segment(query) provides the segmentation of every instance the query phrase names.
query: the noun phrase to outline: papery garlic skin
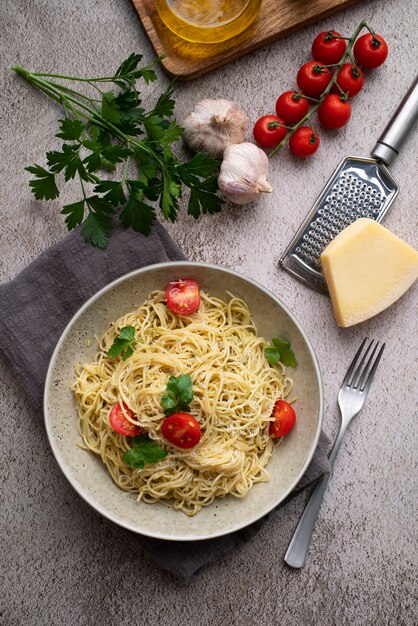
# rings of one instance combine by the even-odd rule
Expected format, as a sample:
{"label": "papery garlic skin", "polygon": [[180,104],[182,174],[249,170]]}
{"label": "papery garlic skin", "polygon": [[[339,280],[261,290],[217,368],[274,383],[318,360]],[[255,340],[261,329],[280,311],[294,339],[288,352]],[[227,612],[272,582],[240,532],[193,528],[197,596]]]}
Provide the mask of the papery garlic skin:
{"label": "papery garlic skin", "polygon": [[254,200],[263,192],[271,193],[272,189],[267,180],[269,165],[268,158],[264,152],[254,144],[248,142],[244,142],[239,144],[229,146],[225,150],[218,180],[218,187],[226,199],[236,204],[246,204]]}
{"label": "papery garlic skin", "polygon": [[183,137],[188,146],[195,152],[207,152],[211,157],[222,158],[225,148],[232,144],[244,142],[249,120],[246,114],[234,103],[224,99],[204,99],[197,104],[192,112],[187,116],[182,125],[184,129]]}

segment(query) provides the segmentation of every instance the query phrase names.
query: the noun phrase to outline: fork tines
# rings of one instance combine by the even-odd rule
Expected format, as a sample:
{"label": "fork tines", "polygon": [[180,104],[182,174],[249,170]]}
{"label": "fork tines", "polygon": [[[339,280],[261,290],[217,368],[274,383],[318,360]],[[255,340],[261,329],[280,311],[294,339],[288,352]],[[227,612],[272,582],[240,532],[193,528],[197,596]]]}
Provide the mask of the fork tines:
{"label": "fork tines", "polygon": [[[368,391],[385,347],[385,343],[381,344],[380,349],[375,359],[376,352],[379,346],[379,341],[371,340],[362,356],[363,350],[367,341],[367,336],[363,341],[354,358],[348,370],[342,385],[361,391]],[[369,355],[368,361],[366,360]]]}

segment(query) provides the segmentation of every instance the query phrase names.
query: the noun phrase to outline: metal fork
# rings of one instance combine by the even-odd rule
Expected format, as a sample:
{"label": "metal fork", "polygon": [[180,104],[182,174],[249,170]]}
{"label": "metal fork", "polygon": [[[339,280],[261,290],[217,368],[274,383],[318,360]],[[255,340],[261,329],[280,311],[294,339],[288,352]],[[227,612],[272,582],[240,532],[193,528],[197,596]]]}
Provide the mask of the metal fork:
{"label": "metal fork", "polygon": [[[386,344],[381,345],[380,349],[376,356],[379,345],[377,340],[373,348],[374,341],[372,340],[362,356],[363,349],[367,341],[365,337],[346,374],[338,395],[338,402],[341,413],[341,424],[340,429],[329,456],[329,460],[332,468],[339,449],[347,428],[352,419],[359,413],[364,404],[384,349]],[[326,474],[320,478],[312,493],[299,522],[284,558],[285,562],[293,568],[301,568],[305,563],[312,535],[321,505],[324,493],[331,474]]]}

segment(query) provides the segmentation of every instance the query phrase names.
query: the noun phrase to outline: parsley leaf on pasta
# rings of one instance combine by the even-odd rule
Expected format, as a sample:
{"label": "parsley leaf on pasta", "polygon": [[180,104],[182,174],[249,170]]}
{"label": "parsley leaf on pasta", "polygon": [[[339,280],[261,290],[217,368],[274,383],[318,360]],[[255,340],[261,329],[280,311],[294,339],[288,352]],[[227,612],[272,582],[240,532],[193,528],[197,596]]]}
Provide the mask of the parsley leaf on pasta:
{"label": "parsley leaf on pasta", "polygon": [[193,398],[194,394],[192,387],[193,385],[191,377],[189,374],[183,374],[178,377],[170,376],[167,385],[167,393],[163,395],[161,399],[166,415],[170,415],[179,411],[190,411],[189,405]]}
{"label": "parsley leaf on pasta", "polygon": [[124,462],[130,467],[138,469],[143,469],[145,465],[155,463],[163,459],[167,456],[167,451],[152,440],[151,440],[147,434],[143,433],[134,437],[133,440],[132,447],[128,450],[124,452],[123,457]]}
{"label": "parsley leaf on pasta", "polygon": [[121,355],[123,360],[125,360],[132,355],[136,341],[135,338],[135,328],[132,326],[128,326],[121,328],[119,336],[115,338],[111,347],[106,354],[111,357],[114,358]]}
{"label": "parsley leaf on pasta", "polygon": [[265,355],[268,361],[272,366],[276,365],[279,361],[283,363],[283,365],[292,367],[293,368],[297,366],[297,361],[294,353],[290,346],[290,342],[285,341],[278,338],[272,338],[272,345],[265,346]]}

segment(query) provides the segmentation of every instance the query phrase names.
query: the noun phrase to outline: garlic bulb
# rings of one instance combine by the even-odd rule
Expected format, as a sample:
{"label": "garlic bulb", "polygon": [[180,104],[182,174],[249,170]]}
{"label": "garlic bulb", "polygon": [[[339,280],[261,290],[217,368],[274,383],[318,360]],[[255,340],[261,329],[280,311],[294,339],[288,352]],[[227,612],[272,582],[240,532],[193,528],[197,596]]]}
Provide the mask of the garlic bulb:
{"label": "garlic bulb", "polygon": [[229,145],[243,142],[249,121],[247,115],[235,104],[224,99],[204,99],[197,104],[194,109],[186,118],[183,123],[184,131],[183,138],[191,149],[196,152],[203,151],[216,158],[222,158],[224,150]]}
{"label": "garlic bulb", "polygon": [[225,150],[218,180],[218,187],[227,199],[236,204],[246,204],[256,199],[261,192],[271,192],[272,188],[267,181],[268,169],[269,167],[268,158],[264,152],[254,144],[247,142],[229,146]]}

